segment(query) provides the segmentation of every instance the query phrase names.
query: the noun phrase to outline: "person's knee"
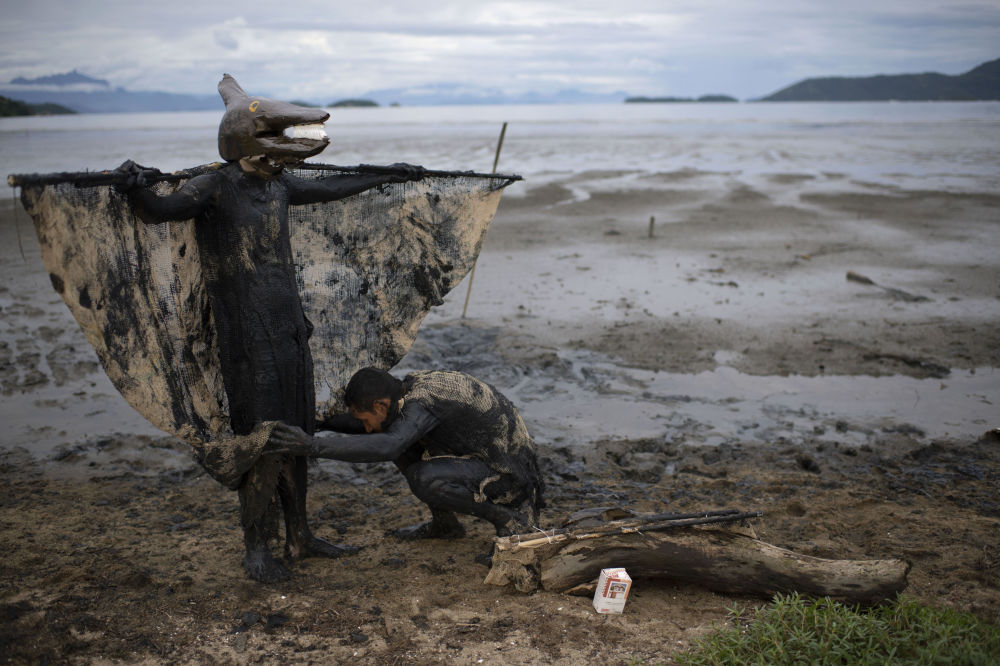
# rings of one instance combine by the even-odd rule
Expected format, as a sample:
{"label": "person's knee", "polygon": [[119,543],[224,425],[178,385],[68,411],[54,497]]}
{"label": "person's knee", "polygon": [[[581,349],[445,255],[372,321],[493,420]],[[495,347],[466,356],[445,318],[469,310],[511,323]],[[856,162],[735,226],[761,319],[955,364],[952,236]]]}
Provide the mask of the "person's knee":
{"label": "person's knee", "polygon": [[423,501],[429,504],[428,500],[437,496],[443,491],[443,481],[435,475],[429,465],[417,463],[408,467],[404,473],[413,494]]}

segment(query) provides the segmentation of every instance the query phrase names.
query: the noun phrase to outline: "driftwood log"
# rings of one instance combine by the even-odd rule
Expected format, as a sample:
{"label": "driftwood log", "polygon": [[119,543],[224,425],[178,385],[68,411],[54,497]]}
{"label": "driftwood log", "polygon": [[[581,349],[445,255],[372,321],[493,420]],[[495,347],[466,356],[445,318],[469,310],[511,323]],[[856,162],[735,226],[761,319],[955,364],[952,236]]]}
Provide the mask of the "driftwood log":
{"label": "driftwood log", "polygon": [[579,594],[591,594],[602,567],[625,567],[632,578],[656,578],[697,584],[717,592],[751,595],[770,599],[774,594],[796,592],[850,603],[873,604],[887,600],[905,588],[910,565],[902,560],[831,560],[802,555],[758,540],[745,520],[761,515],[730,510],[686,515],[642,515],[623,510],[594,509],[574,515],[566,528],[496,539],[492,567],[484,582],[502,586],[510,584],[523,593],[538,589]]}

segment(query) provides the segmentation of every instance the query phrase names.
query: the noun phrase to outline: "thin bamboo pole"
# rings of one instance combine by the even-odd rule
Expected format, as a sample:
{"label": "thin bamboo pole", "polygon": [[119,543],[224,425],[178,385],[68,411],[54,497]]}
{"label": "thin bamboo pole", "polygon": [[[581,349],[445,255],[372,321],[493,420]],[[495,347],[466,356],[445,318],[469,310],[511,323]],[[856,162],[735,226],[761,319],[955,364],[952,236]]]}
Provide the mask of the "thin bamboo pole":
{"label": "thin bamboo pole", "polygon": [[[465,319],[470,298],[472,286],[474,280],[475,270],[478,259],[474,262],[469,274],[469,281],[467,287],[467,292],[464,303],[461,318]],[[492,169],[492,173],[496,173],[497,168],[500,155],[508,123],[505,121],[502,126],[496,150]]]}

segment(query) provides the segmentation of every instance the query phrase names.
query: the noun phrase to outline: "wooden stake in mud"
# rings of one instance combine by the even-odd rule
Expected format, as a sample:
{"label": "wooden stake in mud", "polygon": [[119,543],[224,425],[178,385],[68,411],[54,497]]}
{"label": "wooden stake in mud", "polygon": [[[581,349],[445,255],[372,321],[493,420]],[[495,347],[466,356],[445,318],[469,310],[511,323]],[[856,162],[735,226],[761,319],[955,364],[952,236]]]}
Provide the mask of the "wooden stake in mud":
{"label": "wooden stake in mud", "polygon": [[[496,173],[496,171],[508,123],[505,121],[502,126],[501,132],[499,137],[492,169],[492,173]],[[469,274],[469,280],[461,318],[466,318],[466,314],[469,302],[476,266],[476,262],[474,262]]]}
{"label": "wooden stake in mud", "polygon": [[648,238],[652,239],[654,236],[654,226],[655,220],[654,216],[651,216],[649,221]]}

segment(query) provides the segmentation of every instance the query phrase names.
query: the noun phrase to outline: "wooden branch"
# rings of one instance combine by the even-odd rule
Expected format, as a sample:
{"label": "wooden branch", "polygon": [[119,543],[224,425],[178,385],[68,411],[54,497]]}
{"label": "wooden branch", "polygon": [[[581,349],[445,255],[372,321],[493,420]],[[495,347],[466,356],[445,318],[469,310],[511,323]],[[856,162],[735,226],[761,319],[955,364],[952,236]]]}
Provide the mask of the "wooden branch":
{"label": "wooden branch", "polygon": [[[122,172],[113,170],[74,172],[60,172],[44,174],[12,174],[8,176],[8,183],[10,187],[25,186],[41,186],[68,183],[80,187],[91,187],[113,185],[126,182],[128,175]],[[405,169],[391,166],[364,165],[352,166],[341,166],[311,163],[304,163],[289,170],[324,171],[388,175],[405,173]],[[168,173],[164,173],[154,169],[144,170],[144,176],[147,184],[162,182],[175,182],[222,168],[223,163],[213,163]],[[497,174],[486,174],[469,171],[455,171],[425,170],[425,175],[437,177],[451,177],[486,178],[505,182],[503,186],[522,179],[520,175]]]}
{"label": "wooden branch", "polygon": [[[325,170],[390,175],[400,173],[405,173],[405,168],[399,167],[362,164],[354,166],[342,166],[307,162],[296,166],[292,169],[313,170]],[[443,170],[424,169],[424,175],[439,177],[463,177],[504,180],[511,182],[523,180],[522,176],[513,174],[484,173],[471,171]]]}
{"label": "wooden branch", "polygon": [[[65,183],[72,184],[78,187],[92,187],[112,185],[126,182],[128,175],[120,171],[113,169],[112,170],[73,172],[59,172],[44,174],[12,174],[8,176],[8,183],[10,187],[56,185]],[[175,182],[213,171],[221,167],[222,163],[213,163],[174,172],[164,173],[154,169],[144,170],[143,174],[148,184],[159,182]]]}
{"label": "wooden branch", "polygon": [[751,529],[717,525],[673,526],[668,532],[645,529],[598,534],[595,530],[586,538],[579,538],[583,533],[555,535],[561,539],[525,535],[498,538],[491,569],[485,582],[502,586],[510,584],[523,593],[539,588],[561,592],[586,590],[592,592],[592,585],[602,568],[625,567],[633,579],[658,578],[701,585],[716,592],[742,594],[769,598],[779,592],[824,596],[850,603],[880,603],[904,589],[910,565],[903,560],[831,560],[801,555],[756,539]]}

